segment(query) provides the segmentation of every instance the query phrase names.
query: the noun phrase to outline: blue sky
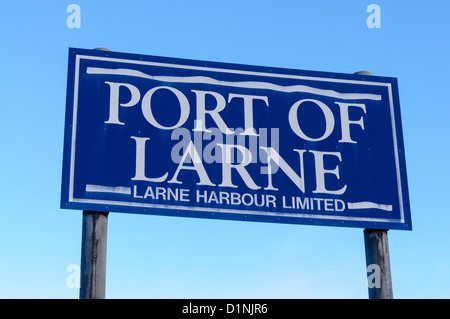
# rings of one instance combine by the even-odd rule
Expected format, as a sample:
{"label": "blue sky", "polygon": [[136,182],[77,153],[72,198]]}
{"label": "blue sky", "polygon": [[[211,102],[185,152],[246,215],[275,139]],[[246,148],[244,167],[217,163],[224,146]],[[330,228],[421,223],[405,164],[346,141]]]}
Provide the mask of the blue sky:
{"label": "blue sky", "polygon": [[[81,211],[59,210],[61,181],[68,47],[87,48],[105,47],[114,51],[297,69],[351,73],[365,69],[376,75],[398,77],[413,226],[413,231],[388,231],[394,298],[450,298],[450,241],[448,204],[449,152],[446,137],[450,136],[450,105],[447,95],[449,84],[450,50],[448,13],[450,5],[447,1],[270,1],[64,1],[28,1],[7,1],[2,6],[0,25],[2,41],[0,87],[0,175],[2,182],[0,188],[0,298],[78,298],[78,289],[67,287],[67,267],[80,261],[81,237]],[[151,216],[111,213],[109,217],[106,298],[367,298],[363,229],[269,224]],[[374,2],[381,8],[381,28],[368,28],[366,7]],[[66,7],[74,3],[81,8],[81,28],[68,28]]]}

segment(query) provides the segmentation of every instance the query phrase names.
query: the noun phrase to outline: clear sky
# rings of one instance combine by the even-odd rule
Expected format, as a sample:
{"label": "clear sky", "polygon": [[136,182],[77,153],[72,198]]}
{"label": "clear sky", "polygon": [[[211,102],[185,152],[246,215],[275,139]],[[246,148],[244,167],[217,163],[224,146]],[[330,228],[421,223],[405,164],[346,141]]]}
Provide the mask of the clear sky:
{"label": "clear sky", "polygon": [[[285,1],[244,0],[210,1],[75,1],[24,0],[3,2],[0,20],[1,48],[0,103],[0,298],[78,298],[78,289],[69,287],[67,266],[80,263],[82,213],[59,208],[61,181],[68,47],[89,48],[105,47],[114,51],[297,69],[351,73],[365,69],[376,75],[398,77],[412,216],[413,231],[388,231],[394,298],[450,298],[450,290],[449,173],[450,104],[447,95],[449,88],[450,24],[448,20],[449,1]],[[109,217],[106,298],[367,298],[363,229],[238,222],[111,213]],[[366,21],[370,14],[365,9],[371,4],[377,4],[381,10],[381,28],[369,28]],[[70,4],[77,4],[81,10],[81,28],[69,28],[66,20],[71,13],[65,11]]]}

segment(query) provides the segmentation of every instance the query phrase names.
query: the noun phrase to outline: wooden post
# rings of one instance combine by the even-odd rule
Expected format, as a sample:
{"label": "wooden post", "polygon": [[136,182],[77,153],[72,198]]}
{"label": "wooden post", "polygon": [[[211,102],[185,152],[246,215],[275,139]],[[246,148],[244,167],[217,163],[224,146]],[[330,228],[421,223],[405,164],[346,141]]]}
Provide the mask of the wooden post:
{"label": "wooden post", "polygon": [[[365,252],[366,258],[366,274],[370,272],[367,279],[369,299],[393,299],[389,251],[387,230],[373,229],[365,229],[364,232]],[[367,71],[359,71],[354,74],[373,76],[373,74]]]}
{"label": "wooden post", "polygon": [[83,211],[82,236],[82,246],[80,272],[80,299],[105,299],[106,268],[107,228],[107,219],[108,213],[106,212]]}
{"label": "wooden post", "polygon": [[[83,211],[82,234],[82,246],[80,272],[80,299],[105,299],[106,274],[106,262],[107,240],[107,222],[108,212]],[[109,49],[103,48],[95,48],[95,50],[110,51]]]}
{"label": "wooden post", "polygon": [[364,229],[364,236],[366,260],[366,269],[367,273],[370,273],[367,278],[369,299],[392,299],[393,297],[389,251],[387,230],[373,229]]}

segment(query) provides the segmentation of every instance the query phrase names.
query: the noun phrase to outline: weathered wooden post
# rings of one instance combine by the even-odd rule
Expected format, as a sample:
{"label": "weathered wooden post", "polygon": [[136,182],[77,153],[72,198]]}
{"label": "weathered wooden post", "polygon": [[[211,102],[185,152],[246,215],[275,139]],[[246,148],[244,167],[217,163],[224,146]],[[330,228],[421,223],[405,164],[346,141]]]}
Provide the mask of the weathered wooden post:
{"label": "weathered wooden post", "polygon": [[[105,299],[106,274],[107,233],[108,212],[87,211],[83,211],[82,232],[81,264],[80,267],[80,299]],[[97,48],[94,50],[110,51],[109,49],[103,48]]]}
{"label": "weathered wooden post", "polygon": [[364,232],[365,252],[366,258],[366,271],[371,273],[368,277],[368,287],[369,299],[393,299],[389,251],[387,230],[373,229],[365,229]]}
{"label": "weathered wooden post", "polygon": [[107,224],[108,212],[83,211],[82,236],[81,262],[80,269],[80,299],[105,299],[106,266],[107,236]]}
{"label": "weathered wooden post", "polygon": [[[368,278],[368,287],[369,299],[393,299],[389,251],[387,230],[381,229],[365,229],[364,232],[365,252],[366,258],[366,275],[370,270],[371,274]],[[359,71],[354,74],[373,76],[373,74],[367,71]]]}

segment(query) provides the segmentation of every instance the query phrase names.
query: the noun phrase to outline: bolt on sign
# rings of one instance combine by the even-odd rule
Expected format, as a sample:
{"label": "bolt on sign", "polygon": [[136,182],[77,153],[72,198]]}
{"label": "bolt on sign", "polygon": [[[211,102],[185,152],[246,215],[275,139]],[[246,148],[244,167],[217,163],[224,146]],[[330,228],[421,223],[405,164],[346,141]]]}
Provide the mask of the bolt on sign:
{"label": "bolt on sign", "polygon": [[71,209],[280,223],[411,230],[411,223],[397,82],[396,78],[263,67],[70,48],[69,55],[61,207]]}

